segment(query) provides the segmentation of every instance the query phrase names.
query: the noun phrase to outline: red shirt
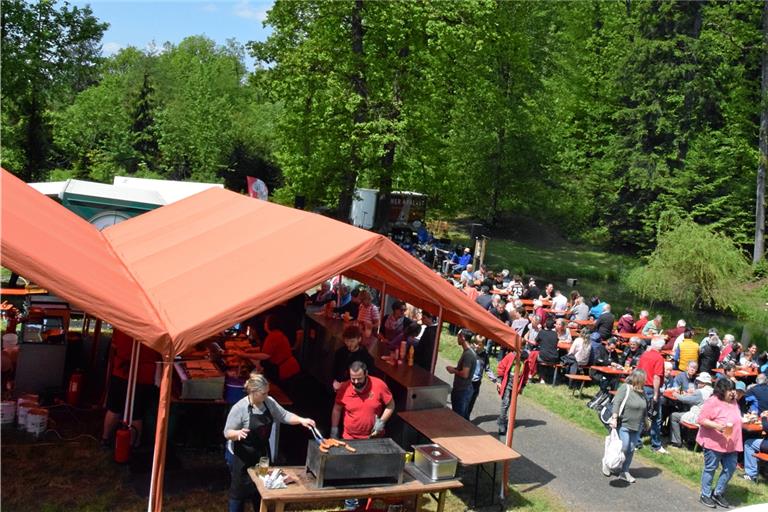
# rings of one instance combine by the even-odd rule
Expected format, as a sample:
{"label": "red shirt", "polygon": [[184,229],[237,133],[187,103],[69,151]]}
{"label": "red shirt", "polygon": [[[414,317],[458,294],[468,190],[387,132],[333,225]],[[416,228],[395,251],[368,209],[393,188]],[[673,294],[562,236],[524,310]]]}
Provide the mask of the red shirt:
{"label": "red shirt", "polygon": [[[133,339],[129,336],[118,329],[114,329],[112,338],[112,342],[114,349],[114,354],[112,362],[112,375],[127,380],[129,375],[131,354],[133,345]],[[155,351],[146,346],[139,344],[139,356],[137,374],[137,384],[154,384],[154,380],[156,368],[155,361],[161,361],[160,355]]]}
{"label": "red shirt", "polygon": [[649,319],[648,317],[637,320],[635,323],[635,332],[641,332],[644,327],[647,323],[648,323]]}
{"label": "red shirt", "polygon": [[265,354],[269,354],[271,363],[278,367],[278,375],[281,380],[287,379],[299,373],[300,369],[298,362],[293,355],[288,338],[279,330],[274,330],[269,332],[263,343],[262,350]]}
{"label": "red shirt", "polygon": [[359,393],[349,381],[343,383],[336,393],[336,403],[344,408],[343,433],[342,438],[347,439],[367,439],[373,430],[376,417],[382,414],[386,406],[393,398],[391,392],[385,383],[379,378],[368,376],[368,383]]}
{"label": "red shirt", "polygon": [[636,368],[646,371],[646,377],[645,386],[653,387],[653,377],[657,374],[660,378],[660,386],[664,379],[664,358],[657,350],[649,349],[641,355]]}

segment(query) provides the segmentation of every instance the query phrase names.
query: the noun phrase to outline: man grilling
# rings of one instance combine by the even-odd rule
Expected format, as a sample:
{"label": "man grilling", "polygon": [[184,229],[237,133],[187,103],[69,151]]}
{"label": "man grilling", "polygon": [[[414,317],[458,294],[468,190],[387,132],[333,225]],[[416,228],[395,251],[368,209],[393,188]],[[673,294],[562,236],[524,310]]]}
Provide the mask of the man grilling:
{"label": "man grilling", "polygon": [[383,435],[385,424],[393,414],[395,406],[393,396],[387,385],[381,379],[368,375],[368,369],[366,364],[360,361],[354,361],[349,367],[350,380],[343,383],[337,392],[331,420],[331,437],[337,438],[339,434],[339,425],[343,413],[343,426],[342,439],[366,439]]}

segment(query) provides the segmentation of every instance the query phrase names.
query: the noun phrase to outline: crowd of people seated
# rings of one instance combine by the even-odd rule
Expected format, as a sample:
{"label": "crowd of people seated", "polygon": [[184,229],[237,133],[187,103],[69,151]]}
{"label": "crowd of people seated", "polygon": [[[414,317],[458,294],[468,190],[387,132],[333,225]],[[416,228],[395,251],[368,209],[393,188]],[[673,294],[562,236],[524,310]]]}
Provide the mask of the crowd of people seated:
{"label": "crowd of people seated", "polygon": [[[731,395],[740,412],[740,422],[734,429],[744,426],[744,439],[727,445],[729,450],[744,452],[745,480],[757,479],[757,453],[768,451],[768,443],[764,439],[768,425],[768,352],[759,350],[754,343],[743,345],[730,333],[720,337],[715,327],[697,336],[695,330],[682,319],[666,330],[663,316],[643,309],[638,315],[629,307],[614,315],[612,305],[597,296],[584,298],[575,289],[566,295],[548,282],[541,288],[534,277],[525,279],[506,270],[494,272],[482,264],[474,268],[469,248],[451,253],[449,279],[468,296],[491,314],[514,329],[523,339],[524,381],[555,382],[556,372],[589,374],[599,387],[588,406],[597,409],[611,401],[627,375],[638,369],[645,380],[639,388],[645,397],[650,426],[641,434],[650,434],[650,448],[660,454],[668,453],[664,444],[683,447],[682,425],[698,430],[706,438],[723,425],[713,421],[698,422],[699,415],[709,401],[718,400],[725,403]],[[499,422],[499,435],[505,435],[510,392],[508,371],[517,355],[500,348],[491,340],[487,340],[482,349],[487,357],[498,357],[500,373],[488,376],[497,383],[502,400]],[[713,490],[702,487],[702,503],[709,506],[709,498],[724,500],[721,494],[727,481]],[[733,389],[721,390],[719,398],[712,393],[720,380],[728,380]],[[708,448],[704,442],[705,457],[709,450],[712,459],[724,446],[716,443]],[[703,480],[717,465],[709,461],[705,468]],[[728,479],[732,473],[727,467],[724,473]]]}

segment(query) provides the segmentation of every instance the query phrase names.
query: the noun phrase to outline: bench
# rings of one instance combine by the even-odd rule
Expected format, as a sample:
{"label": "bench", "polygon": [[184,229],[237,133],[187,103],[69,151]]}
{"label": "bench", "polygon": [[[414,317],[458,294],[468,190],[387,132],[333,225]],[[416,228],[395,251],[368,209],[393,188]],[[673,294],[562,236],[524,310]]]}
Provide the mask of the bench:
{"label": "bench", "polygon": [[[564,365],[560,363],[553,363],[538,361],[537,364],[538,367],[544,367],[553,368],[553,372],[552,385],[556,385],[557,379],[558,374],[560,369],[564,368]],[[539,370],[539,374],[541,377],[541,373]]]}
{"label": "bench", "polygon": [[[572,390],[572,396],[576,396],[577,389],[579,393],[579,398],[583,398],[582,390],[586,382],[591,382],[592,378],[587,375],[577,374],[567,374],[564,376],[570,380],[569,385]],[[577,387],[573,384],[576,382],[581,382],[580,386]]]}

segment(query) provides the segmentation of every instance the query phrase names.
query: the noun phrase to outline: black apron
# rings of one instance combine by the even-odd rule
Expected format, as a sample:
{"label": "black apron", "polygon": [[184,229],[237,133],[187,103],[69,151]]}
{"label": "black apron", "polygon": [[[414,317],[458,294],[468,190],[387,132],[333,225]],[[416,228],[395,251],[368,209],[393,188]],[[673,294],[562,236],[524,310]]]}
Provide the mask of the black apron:
{"label": "black apron", "polygon": [[274,420],[265,402],[265,410],[262,414],[250,412],[248,428],[250,432],[244,440],[233,442],[233,450],[234,454],[231,472],[231,479],[230,498],[240,500],[250,499],[257,494],[257,489],[252,479],[247,473],[247,469],[255,466],[259,463],[259,459],[264,456],[269,456],[269,438]]}

